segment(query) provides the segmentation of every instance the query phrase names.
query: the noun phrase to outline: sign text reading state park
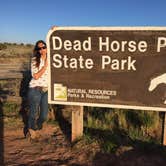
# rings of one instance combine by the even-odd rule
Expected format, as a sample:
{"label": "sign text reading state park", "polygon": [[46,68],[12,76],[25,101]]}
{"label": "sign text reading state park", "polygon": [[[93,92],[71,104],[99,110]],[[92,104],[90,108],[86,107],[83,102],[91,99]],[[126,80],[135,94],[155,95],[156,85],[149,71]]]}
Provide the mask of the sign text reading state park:
{"label": "sign text reading state park", "polygon": [[75,105],[96,106],[118,108],[136,109],[166,111],[166,38],[166,28],[160,27],[57,27],[50,30],[47,36],[48,55],[49,63],[49,103]]}

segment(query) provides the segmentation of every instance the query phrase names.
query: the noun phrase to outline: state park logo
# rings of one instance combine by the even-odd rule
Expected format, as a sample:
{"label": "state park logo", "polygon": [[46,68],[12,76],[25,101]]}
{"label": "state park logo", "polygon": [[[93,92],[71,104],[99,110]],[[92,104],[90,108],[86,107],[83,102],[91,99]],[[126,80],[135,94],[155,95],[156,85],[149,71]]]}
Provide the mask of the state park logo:
{"label": "state park logo", "polygon": [[67,101],[67,87],[66,86],[62,86],[64,85],[62,84],[55,83],[54,86],[54,100],[63,101]]}

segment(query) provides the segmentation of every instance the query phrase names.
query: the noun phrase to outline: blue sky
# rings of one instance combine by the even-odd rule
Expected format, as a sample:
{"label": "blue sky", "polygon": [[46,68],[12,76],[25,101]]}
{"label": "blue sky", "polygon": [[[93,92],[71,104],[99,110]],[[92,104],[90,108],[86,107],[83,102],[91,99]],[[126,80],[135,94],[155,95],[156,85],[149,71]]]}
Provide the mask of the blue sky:
{"label": "blue sky", "polygon": [[33,44],[40,39],[45,40],[47,34],[51,26],[55,25],[60,26],[166,26],[166,0],[0,0],[0,42],[32,43]]}

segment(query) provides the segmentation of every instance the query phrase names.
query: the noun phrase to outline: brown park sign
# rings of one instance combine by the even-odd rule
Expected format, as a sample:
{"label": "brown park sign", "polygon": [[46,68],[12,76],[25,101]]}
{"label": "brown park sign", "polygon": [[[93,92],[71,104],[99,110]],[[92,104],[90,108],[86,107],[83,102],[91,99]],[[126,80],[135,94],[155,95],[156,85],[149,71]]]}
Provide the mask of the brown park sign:
{"label": "brown park sign", "polygon": [[76,105],[93,106],[118,108],[135,109],[166,111],[166,31],[166,27],[57,27],[48,31],[47,39],[49,66],[49,89],[48,93],[49,97],[49,103],[56,104]]}

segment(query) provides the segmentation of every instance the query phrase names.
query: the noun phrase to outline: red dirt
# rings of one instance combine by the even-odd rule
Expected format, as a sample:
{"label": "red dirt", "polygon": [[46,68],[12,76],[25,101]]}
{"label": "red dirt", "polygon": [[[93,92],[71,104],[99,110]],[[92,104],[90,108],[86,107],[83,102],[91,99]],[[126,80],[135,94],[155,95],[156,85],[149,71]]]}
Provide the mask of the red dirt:
{"label": "red dirt", "polygon": [[60,128],[56,125],[47,124],[42,133],[42,135],[37,142],[33,142],[28,139],[24,137],[21,126],[17,128],[11,127],[5,128],[4,137],[4,159],[5,165],[10,166],[70,166],[166,166],[166,156],[160,153],[160,150],[149,151],[148,153],[141,151],[137,149],[137,150],[132,147],[127,146],[123,146],[119,147],[115,154],[111,154],[101,153],[98,146],[96,144],[92,144],[88,146],[82,144],[78,142],[73,146],[71,146],[70,142],[66,139]]}

